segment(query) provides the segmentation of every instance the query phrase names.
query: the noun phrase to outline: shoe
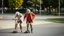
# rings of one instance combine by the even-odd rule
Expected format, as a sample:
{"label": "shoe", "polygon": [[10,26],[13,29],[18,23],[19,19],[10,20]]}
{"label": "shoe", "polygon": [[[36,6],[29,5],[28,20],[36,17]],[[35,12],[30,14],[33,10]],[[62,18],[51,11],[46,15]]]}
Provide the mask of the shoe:
{"label": "shoe", "polygon": [[33,33],[33,29],[31,29],[31,33]]}
{"label": "shoe", "polygon": [[13,31],[12,33],[19,33],[17,31]]}
{"label": "shoe", "polygon": [[33,33],[33,31],[30,32]]}
{"label": "shoe", "polygon": [[30,33],[30,31],[26,31],[23,33]]}

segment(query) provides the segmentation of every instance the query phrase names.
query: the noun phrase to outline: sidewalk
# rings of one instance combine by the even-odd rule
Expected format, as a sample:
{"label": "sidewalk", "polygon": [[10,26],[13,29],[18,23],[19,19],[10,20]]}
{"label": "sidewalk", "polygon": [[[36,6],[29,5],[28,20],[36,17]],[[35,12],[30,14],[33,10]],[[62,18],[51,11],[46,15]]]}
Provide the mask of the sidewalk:
{"label": "sidewalk", "polygon": [[[48,16],[40,15],[36,15],[36,19],[43,19],[54,18],[64,18],[64,16],[51,16],[53,15]],[[0,14],[0,20],[3,19],[10,20],[16,15],[12,14]],[[23,13],[23,15],[24,15],[24,14]]]}

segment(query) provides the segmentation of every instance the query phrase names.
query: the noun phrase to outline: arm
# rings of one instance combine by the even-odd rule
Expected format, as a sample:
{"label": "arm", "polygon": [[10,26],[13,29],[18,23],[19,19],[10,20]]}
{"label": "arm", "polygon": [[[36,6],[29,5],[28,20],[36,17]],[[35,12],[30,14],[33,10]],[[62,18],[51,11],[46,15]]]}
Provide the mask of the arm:
{"label": "arm", "polygon": [[33,19],[37,16],[32,12]]}
{"label": "arm", "polygon": [[24,16],[22,15],[24,14],[20,14],[20,17]]}
{"label": "arm", "polygon": [[15,20],[17,16],[16,15],[11,19]]}
{"label": "arm", "polygon": [[26,13],[24,16],[24,20],[26,17]]}

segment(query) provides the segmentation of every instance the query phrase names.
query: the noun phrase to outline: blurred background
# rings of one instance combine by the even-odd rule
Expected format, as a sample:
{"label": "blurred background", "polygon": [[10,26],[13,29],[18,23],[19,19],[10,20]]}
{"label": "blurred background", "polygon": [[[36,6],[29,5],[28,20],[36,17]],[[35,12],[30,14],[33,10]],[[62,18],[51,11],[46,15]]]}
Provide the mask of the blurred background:
{"label": "blurred background", "polygon": [[20,13],[25,13],[27,8],[28,9],[29,9],[33,12],[37,14],[44,15],[58,15],[58,16],[62,15],[63,17],[64,13],[64,0],[0,0],[0,14],[12,13],[12,14],[16,12],[17,11],[22,12]]}

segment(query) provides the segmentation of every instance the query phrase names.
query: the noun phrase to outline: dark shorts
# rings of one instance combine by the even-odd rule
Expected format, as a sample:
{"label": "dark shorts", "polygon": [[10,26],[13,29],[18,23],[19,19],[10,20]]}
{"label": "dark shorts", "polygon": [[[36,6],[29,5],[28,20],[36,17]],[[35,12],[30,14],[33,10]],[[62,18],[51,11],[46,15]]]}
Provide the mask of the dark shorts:
{"label": "dark shorts", "polygon": [[16,21],[19,23],[22,23],[22,21],[20,20]]}
{"label": "dark shorts", "polygon": [[32,19],[31,21],[26,21],[26,23],[33,23]]}

